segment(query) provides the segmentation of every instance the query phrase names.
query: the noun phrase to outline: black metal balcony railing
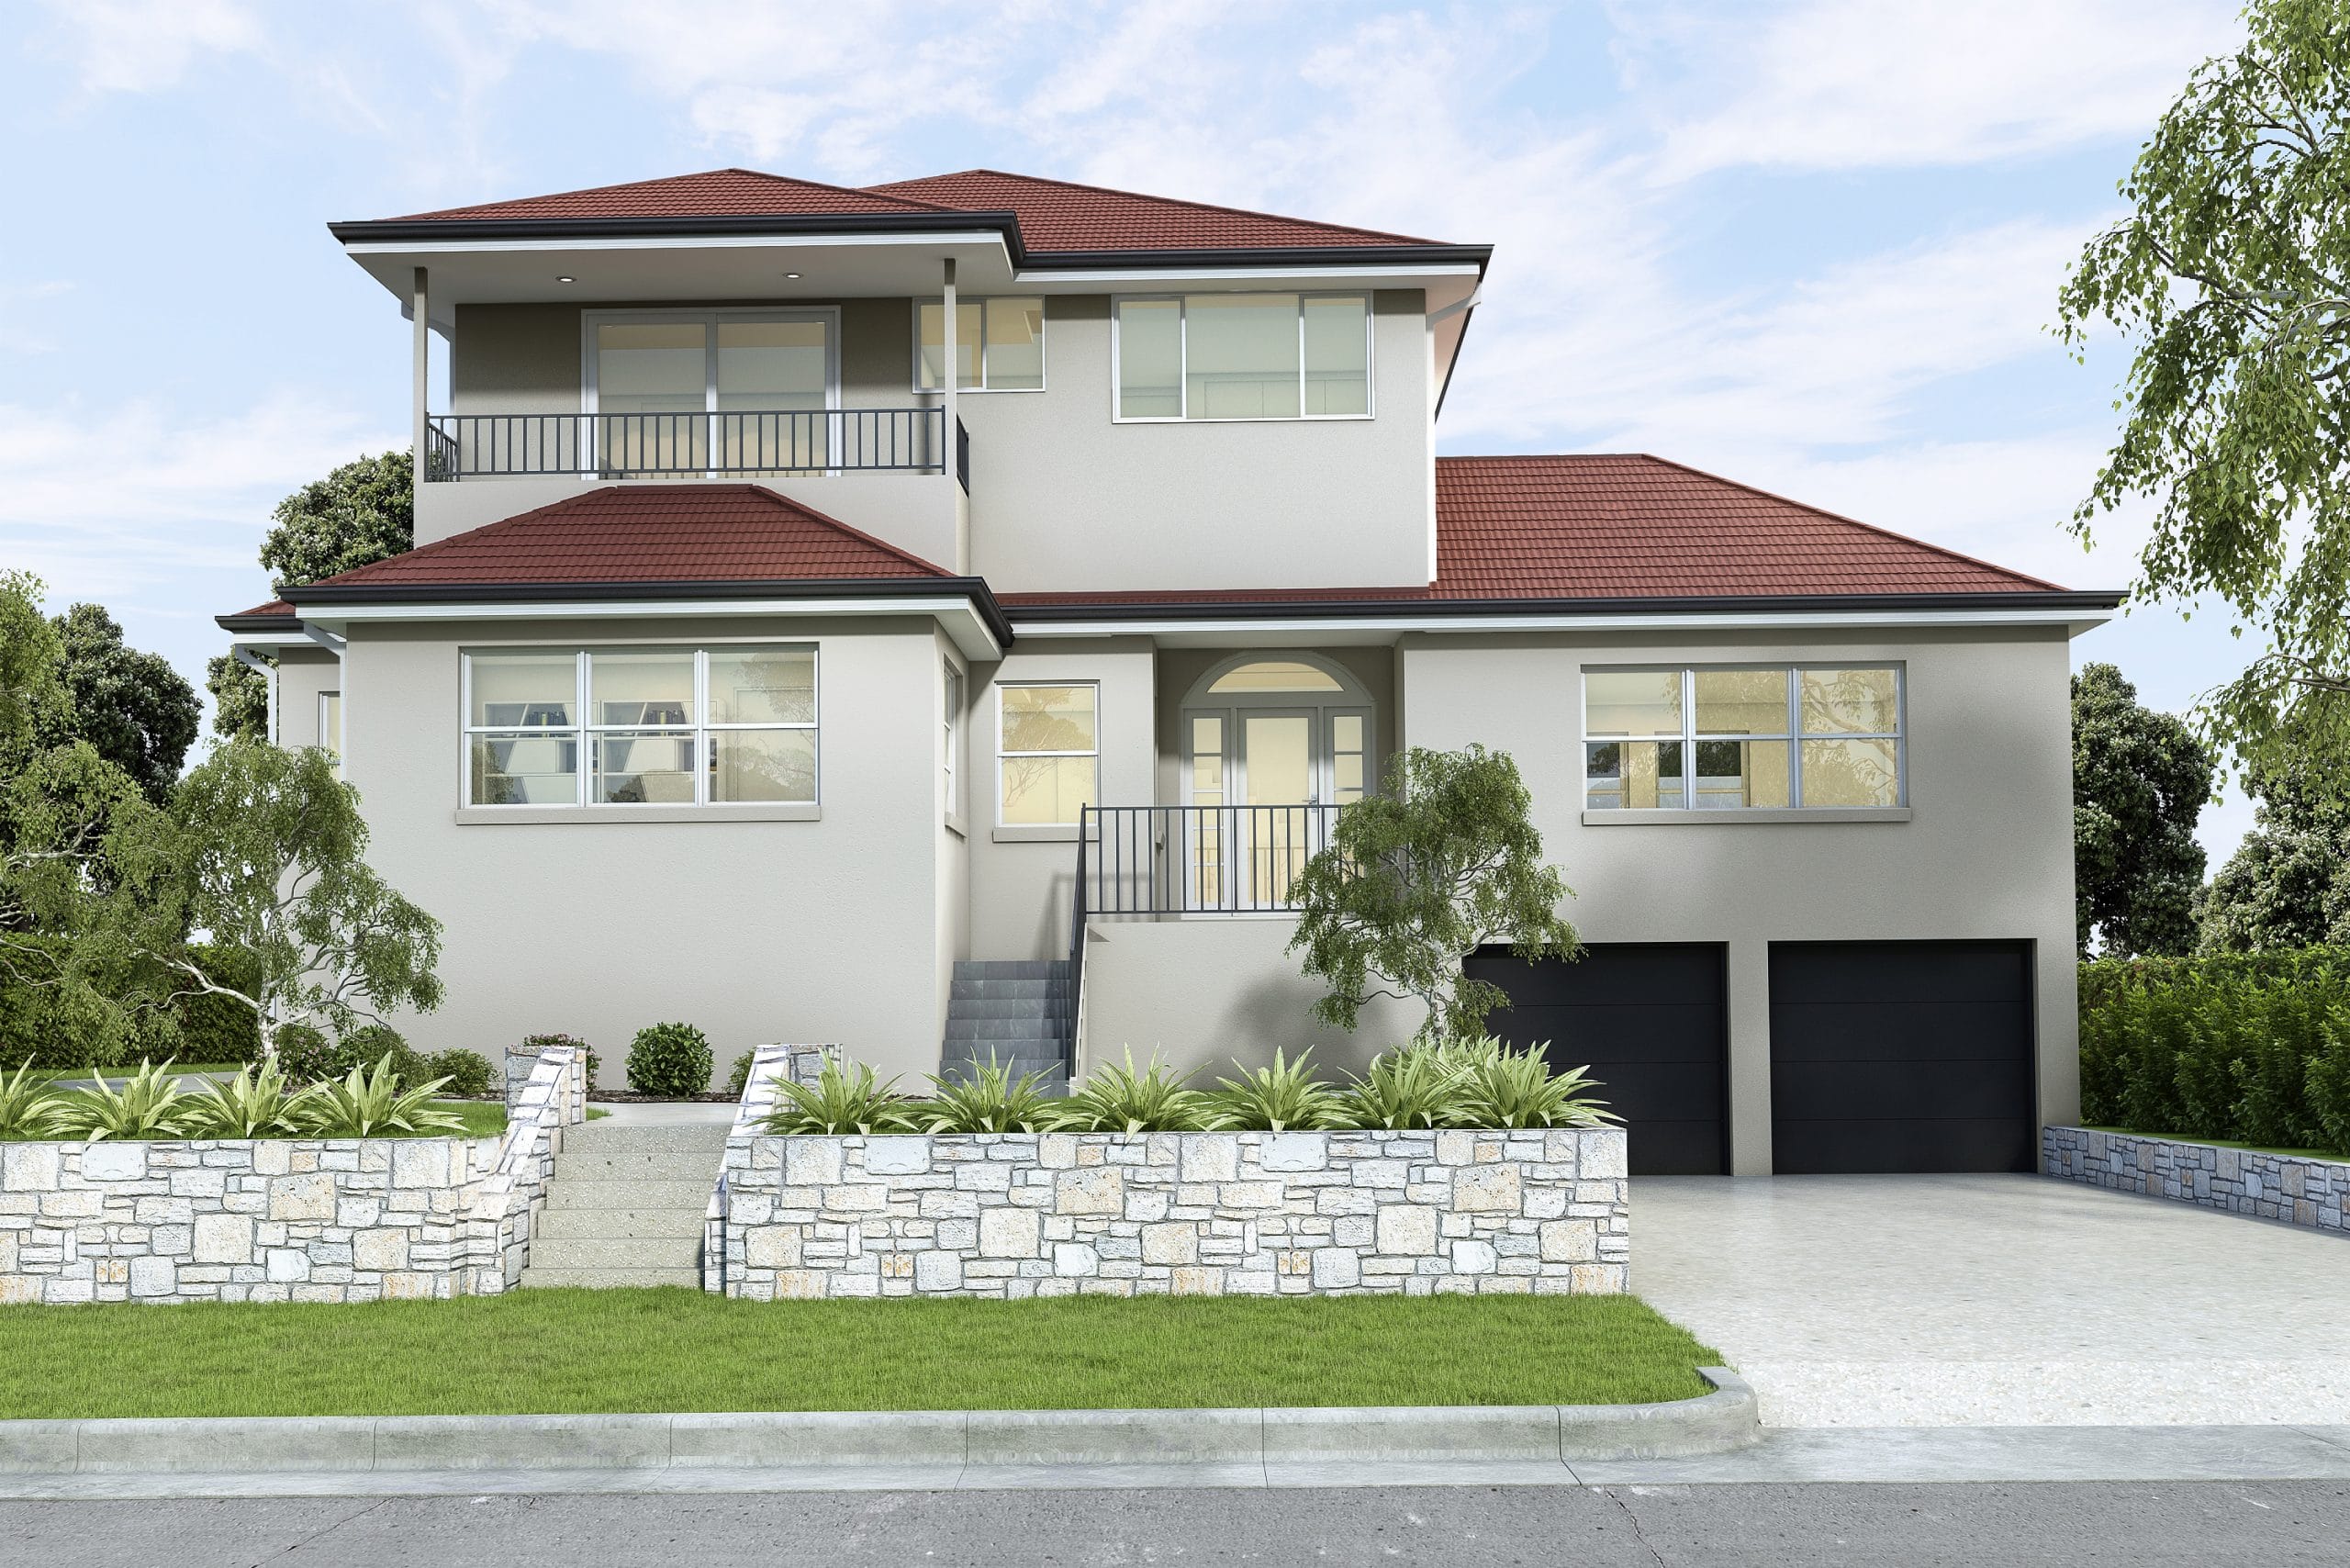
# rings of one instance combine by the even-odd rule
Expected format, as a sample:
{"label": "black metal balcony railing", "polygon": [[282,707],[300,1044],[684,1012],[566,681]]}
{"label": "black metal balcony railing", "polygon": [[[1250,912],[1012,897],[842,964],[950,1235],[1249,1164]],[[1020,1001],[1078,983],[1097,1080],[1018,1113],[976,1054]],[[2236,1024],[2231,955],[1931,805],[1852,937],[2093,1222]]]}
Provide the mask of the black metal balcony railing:
{"label": "black metal balcony railing", "polygon": [[[427,416],[426,472],[429,482],[518,476],[576,476],[609,478],[675,476],[771,476],[858,472],[943,473],[945,469],[944,410],[937,408],[697,412],[442,414]],[[968,491],[969,435],[958,419],[954,453],[956,478]]]}
{"label": "black metal balcony railing", "polygon": [[1083,871],[1078,890],[1091,916],[1231,913],[1270,913],[1295,910],[1292,886],[1313,856],[1329,846],[1338,810],[1336,805],[1208,805],[1085,808],[1082,829]]}

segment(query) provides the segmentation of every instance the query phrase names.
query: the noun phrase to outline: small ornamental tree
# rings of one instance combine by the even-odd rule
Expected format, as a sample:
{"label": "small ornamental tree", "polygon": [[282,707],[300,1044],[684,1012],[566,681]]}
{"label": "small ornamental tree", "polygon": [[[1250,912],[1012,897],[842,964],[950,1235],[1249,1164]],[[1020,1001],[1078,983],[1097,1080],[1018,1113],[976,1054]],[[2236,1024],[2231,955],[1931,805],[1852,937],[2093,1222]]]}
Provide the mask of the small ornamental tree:
{"label": "small ornamental tree", "polygon": [[1328,987],[1315,1012],[1336,1028],[1352,1030],[1365,1003],[1379,996],[1419,1000],[1428,1009],[1425,1037],[1481,1033],[1487,1014],[1508,1001],[1500,988],[1465,974],[1462,961],[1481,946],[1505,943],[1521,959],[1572,957],[1577,936],[1557,909],[1572,893],[1556,869],[1543,862],[1540,836],[1528,819],[1530,797],[1510,756],[1472,745],[1456,753],[1412,747],[1391,760],[1384,792],[1348,805],[1338,814],[1330,845],[1308,862],[1291,890],[1303,913],[1289,951],[1304,950],[1303,970]]}
{"label": "small ornamental tree", "polygon": [[[164,975],[178,993],[221,996],[252,1009],[265,1041],[285,1023],[317,1023],[342,1036],[398,1008],[431,1011],[443,995],[434,971],[440,950],[441,924],[382,879],[363,859],[367,835],[353,790],[334,777],[332,759],[314,747],[292,751],[240,739],[224,744],[181,781],[165,811],[136,816],[108,836],[105,856],[118,876],[93,926],[93,939]],[[195,937],[207,943],[202,962],[193,948]]]}

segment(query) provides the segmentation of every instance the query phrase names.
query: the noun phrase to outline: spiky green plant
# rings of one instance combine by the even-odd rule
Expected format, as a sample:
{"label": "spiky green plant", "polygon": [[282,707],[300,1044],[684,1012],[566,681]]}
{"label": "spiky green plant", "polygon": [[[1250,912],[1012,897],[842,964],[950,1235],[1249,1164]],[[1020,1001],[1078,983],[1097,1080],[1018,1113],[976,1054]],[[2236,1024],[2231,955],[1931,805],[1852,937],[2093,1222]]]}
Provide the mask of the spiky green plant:
{"label": "spiky green plant", "polygon": [[160,1066],[148,1059],[116,1090],[95,1066],[88,1070],[95,1084],[65,1099],[61,1128],[68,1134],[92,1141],[108,1138],[140,1140],[179,1137],[187,1112],[186,1096],[173,1073],[173,1060],[168,1059]]}
{"label": "spiky green plant", "polygon": [[1313,1076],[1310,1047],[1292,1064],[1277,1049],[1272,1066],[1249,1069],[1236,1061],[1241,1070],[1239,1078],[1221,1078],[1210,1095],[1221,1126],[1236,1130],[1291,1131],[1325,1129],[1335,1125],[1343,1113],[1340,1093]]}
{"label": "spiky green plant", "polygon": [[435,1079],[404,1088],[398,1076],[396,1053],[386,1052],[371,1070],[354,1066],[345,1079],[317,1084],[300,1116],[300,1129],[316,1137],[358,1138],[464,1131],[464,1122],[455,1114],[433,1107],[431,1098],[447,1083],[447,1079]]}
{"label": "spiky green plant", "polygon": [[1546,1058],[1547,1046],[1534,1046],[1521,1051],[1503,1049],[1466,1070],[1456,1090],[1450,1115],[1455,1126],[1483,1128],[1596,1127],[1618,1120],[1588,1092],[1595,1087],[1583,1067],[1554,1073]]}
{"label": "spiky green plant", "polygon": [[250,1138],[283,1135],[299,1130],[309,1102],[317,1095],[317,1086],[289,1090],[285,1073],[273,1062],[241,1068],[232,1080],[210,1081],[190,1097],[184,1124],[189,1137],[218,1138]]}
{"label": "spiky green plant", "polygon": [[869,1064],[826,1063],[814,1085],[775,1080],[779,1101],[761,1123],[768,1134],[839,1136],[901,1134],[920,1130],[912,1118],[914,1103],[897,1091],[897,1078],[878,1082]]}
{"label": "spiky green plant", "polygon": [[1014,1077],[991,1053],[986,1066],[975,1065],[966,1078],[958,1081],[936,1074],[928,1077],[934,1092],[933,1100],[913,1114],[927,1130],[935,1133],[985,1133],[1042,1131],[1051,1116],[1055,1102],[1044,1092],[1042,1073]]}
{"label": "spiky green plant", "polygon": [[49,1091],[48,1079],[34,1079],[32,1065],[28,1061],[12,1076],[0,1079],[0,1138],[39,1139],[60,1131],[67,1107],[63,1098]]}
{"label": "spiky green plant", "polygon": [[1363,1075],[1354,1078],[1340,1094],[1340,1126],[1383,1130],[1427,1129],[1447,1126],[1465,1070],[1448,1062],[1440,1050],[1423,1047],[1386,1051],[1373,1059]]}
{"label": "spiky green plant", "polygon": [[1216,1107],[1208,1095],[1189,1087],[1190,1074],[1178,1075],[1154,1054],[1147,1066],[1137,1069],[1128,1049],[1122,1064],[1105,1064],[1093,1070],[1081,1085],[1058,1105],[1051,1120],[1054,1130],[1134,1133],[1159,1131],[1205,1131],[1217,1126]]}

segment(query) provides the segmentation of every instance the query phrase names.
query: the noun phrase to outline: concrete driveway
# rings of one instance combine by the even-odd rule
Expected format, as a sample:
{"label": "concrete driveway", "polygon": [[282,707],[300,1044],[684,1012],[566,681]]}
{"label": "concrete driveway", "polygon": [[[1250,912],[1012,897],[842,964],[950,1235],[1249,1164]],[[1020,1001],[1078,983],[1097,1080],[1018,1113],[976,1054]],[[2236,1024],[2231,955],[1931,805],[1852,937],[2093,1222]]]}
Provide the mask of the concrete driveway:
{"label": "concrete driveway", "polygon": [[1632,1288],[1727,1356],[1757,1388],[1765,1422],[1784,1426],[2350,1423],[2350,1239],[2032,1176],[1636,1178],[1631,1184]]}

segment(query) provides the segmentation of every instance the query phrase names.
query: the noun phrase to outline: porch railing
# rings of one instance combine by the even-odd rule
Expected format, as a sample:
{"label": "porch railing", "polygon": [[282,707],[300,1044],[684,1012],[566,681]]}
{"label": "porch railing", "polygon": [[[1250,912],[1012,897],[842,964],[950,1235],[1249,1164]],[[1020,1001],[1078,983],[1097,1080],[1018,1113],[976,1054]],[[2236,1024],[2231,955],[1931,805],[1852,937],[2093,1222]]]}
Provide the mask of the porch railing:
{"label": "porch railing", "polygon": [[[936,408],[600,413],[567,412],[428,415],[426,478],[435,481],[515,476],[576,476],[603,478],[789,476],[855,472],[943,473],[947,458],[943,409]],[[969,435],[958,419],[952,460],[958,483],[968,492]]]}
{"label": "porch railing", "polygon": [[1090,916],[1278,913],[1299,908],[1291,896],[1295,880],[1312,857],[1329,846],[1339,809],[1336,804],[1087,807],[1082,812],[1076,899]]}

